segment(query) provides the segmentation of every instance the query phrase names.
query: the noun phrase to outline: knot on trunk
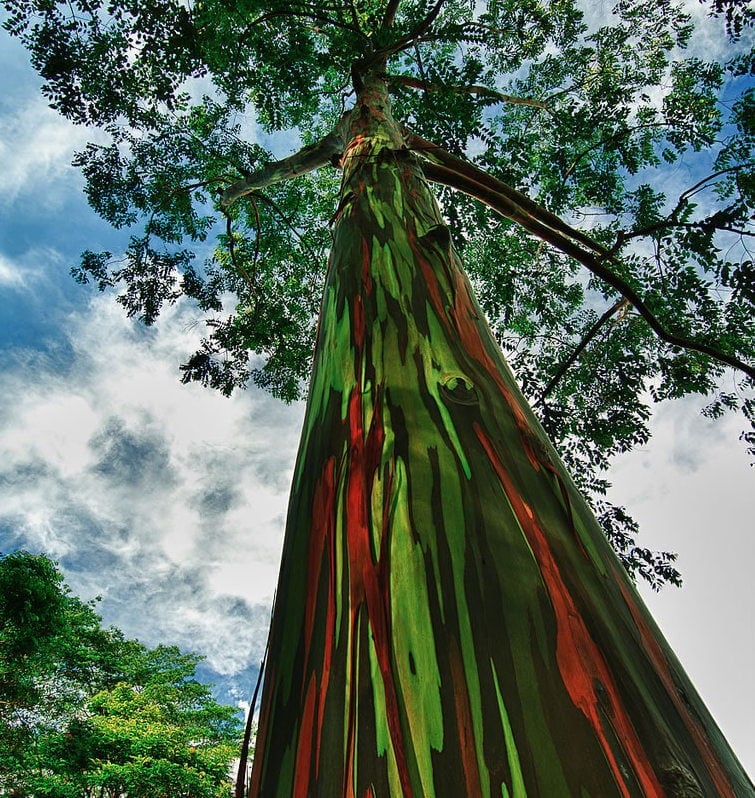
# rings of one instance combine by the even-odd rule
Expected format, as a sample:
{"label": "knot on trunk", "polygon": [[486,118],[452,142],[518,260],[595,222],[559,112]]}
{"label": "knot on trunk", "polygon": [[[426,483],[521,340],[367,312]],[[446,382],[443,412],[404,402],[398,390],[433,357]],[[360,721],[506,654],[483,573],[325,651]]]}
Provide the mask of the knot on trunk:
{"label": "knot on trunk", "polygon": [[659,781],[669,798],[705,798],[704,794],[697,779],[693,773],[680,763],[675,762],[662,768],[658,775]]}

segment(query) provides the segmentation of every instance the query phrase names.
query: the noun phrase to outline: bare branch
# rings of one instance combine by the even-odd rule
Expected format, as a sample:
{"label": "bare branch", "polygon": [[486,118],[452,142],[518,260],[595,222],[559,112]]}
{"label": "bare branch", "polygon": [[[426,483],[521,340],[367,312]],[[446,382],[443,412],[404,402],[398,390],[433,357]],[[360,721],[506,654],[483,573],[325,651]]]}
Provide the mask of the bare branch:
{"label": "bare branch", "polygon": [[221,197],[221,207],[226,208],[238,199],[256,190],[281,181],[291,179],[314,170],[339,158],[344,148],[343,140],[337,132],[333,131],[316,144],[305,147],[298,152],[282,160],[268,163],[249,176],[234,183],[225,190]]}
{"label": "bare branch", "polygon": [[514,96],[503,93],[482,85],[454,86],[444,86],[427,82],[413,76],[405,75],[386,75],[386,81],[390,83],[427,91],[448,91],[460,94],[470,94],[485,98],[497,103],[519,104],[547,110],[547,106],[543,103],[533,99]]}
{"label": "bare branch", "polygon": [[722,169],[711,174],[702,179],[688,189],[681,195],[679,204],[701,190],[711,181],[725,174],[739,171],[743,169],[752,169],[754,164],[751,162],[746,162]]}
{"label": "bare branch", "polygon": [[629,301],[623,297],[604,312],[600,318],[591,326],[578,345],[570,355],[561,365],[556,373],[543,390],[535,405],[541,405],[570,367],[579,357],[584,350],[606,322],[617,312],[621,309],[629,307]]}

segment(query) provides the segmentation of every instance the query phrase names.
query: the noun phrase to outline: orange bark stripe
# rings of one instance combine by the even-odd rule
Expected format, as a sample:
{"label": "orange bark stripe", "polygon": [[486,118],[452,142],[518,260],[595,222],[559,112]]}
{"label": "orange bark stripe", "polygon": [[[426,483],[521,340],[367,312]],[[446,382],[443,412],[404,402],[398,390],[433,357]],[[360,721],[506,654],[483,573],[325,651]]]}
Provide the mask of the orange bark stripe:
{"label": "orange bark stripe", "polygon": [[617,740],[632,763],[637,777],[646,795],[661,796],[665,794],[644,752],[633,725],[622,704],[617,688],[600,650],[592,638],[564,582],[543,530],[539,526],[531,509],[519,495],[511,478],[485,432],[475,423],[475,431],[499,477],[512,507],[534,553],[551,600],[556,618],[557,632],[557,660],[564,683],[574,704],[580,709],[593,727],[623,795],[630,795],[617,761],[603,730],[599,713],[599,699],[595,691],[595,679],[603,685],[610,708],[609,719],[616,732]]}
{"label": "orange bark stripe", "polygon": [[420,267],[424,279],[424,283],[430,296],[435,311],[439,318],[445,322],[446,318],[446,314],[438,283],[438,280],[432,265],[423,252],[415,230],[408,227],[407,232],[409,244],[414,255],[416,264]]}
{"label": "orange bark stripe", "polygon": [[476,754],[476,749],[466,676],[458,644],[454,637],[450,639],[450,660],[457,727],[457,731],[464,775],[468,796],[483,796]]}
{"label": "orange bark stripe", "polygon": [[720,798],[736,798],[735,791],[711,747],[709,740],[703,732],[685,704],[681,699],[671,674],[668,660],[636,605],[635,601],[621,578],[617,577],[615,581],[619,587],[641,637],[645,649],[652,661],[659,676],[696,745]]}
{"label": "orange bark stripe", "polygon": [[314,721],[315,701],[315,681],[313,673],[309,680],[305,702],[300,725],[294,774],[293,798],[309,798],[309,780]]}

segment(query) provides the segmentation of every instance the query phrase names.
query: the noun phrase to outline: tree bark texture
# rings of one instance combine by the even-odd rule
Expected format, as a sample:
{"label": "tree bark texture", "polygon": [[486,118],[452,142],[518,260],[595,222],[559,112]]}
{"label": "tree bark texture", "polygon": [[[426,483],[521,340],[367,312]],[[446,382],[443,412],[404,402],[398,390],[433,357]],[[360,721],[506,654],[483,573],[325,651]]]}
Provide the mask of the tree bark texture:
{"label": "tree bark texture", "polygon": [[297,797],[507,797],[751,796],[755,791],[649,615],[519,391],[476,302],[417,159],[405,147],[379,80],[366,81],[345,133],[342,197],[336,217],[306,417],[291,497],[254,761],[251,795]]}

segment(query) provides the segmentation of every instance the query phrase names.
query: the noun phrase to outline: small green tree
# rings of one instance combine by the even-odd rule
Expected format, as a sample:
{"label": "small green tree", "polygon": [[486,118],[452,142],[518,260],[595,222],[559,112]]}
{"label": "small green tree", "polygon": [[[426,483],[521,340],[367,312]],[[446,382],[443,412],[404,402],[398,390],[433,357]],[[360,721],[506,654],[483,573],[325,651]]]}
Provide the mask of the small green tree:
{"label": "small green tree", "polygon": [[240,722],[234,708],[217,704],[208,687],[195,680],[195,669],[201,658],[164,645],[151,649],[125,637],[116,629],[104,629],[92,603],[84,603],[71,593],[55,563],[41,555],[17,552],[0,557],[0,790],[53,798],[117,796],[219,798],[230,794],[229,768],[239,744]]}

